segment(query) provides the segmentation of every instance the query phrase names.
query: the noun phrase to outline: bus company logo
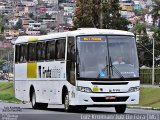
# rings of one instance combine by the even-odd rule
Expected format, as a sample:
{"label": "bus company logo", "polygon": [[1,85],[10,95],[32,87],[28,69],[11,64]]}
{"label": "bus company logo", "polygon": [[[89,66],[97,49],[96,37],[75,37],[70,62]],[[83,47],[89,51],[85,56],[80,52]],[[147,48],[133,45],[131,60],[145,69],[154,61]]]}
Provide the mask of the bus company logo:
{"label": "bus company logo", "polygon": [[49,67],[45,68],[47,67],[38,66],[38,73],[40,78],[61,78],[61,70],[55,67],[52,69]]}
{"label": "bus company logo", "polygon": [[110,93],[115,92],[120,92],[120,89],[109,89],[109,91]]}
{"label": "bus company logo", "polygon": [[121,74],[134,74],[134,72],[121,72]]}

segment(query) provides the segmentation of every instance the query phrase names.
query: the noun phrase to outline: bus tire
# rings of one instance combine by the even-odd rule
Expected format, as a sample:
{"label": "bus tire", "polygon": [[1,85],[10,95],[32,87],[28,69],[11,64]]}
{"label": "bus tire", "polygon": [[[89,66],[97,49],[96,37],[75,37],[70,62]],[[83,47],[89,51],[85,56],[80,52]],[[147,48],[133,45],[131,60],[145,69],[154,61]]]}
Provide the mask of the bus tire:
{"label": "bus tire", "polygon": [[126,105],[115,105],[115,111],[118,113],[124,113],[126,109]]}
{"label": "bus tire", "polygon": [[73,106],[69,105],[69,96],[68,92],[65,93],[64,102],[64,107],[66,112],[70,112],[74,110]]}
{"label": "bus tire", "polygon": [[49,106],[48,105],[47,103],[37,103],[36,100],[36,95],[34,90],[32,93],[31,100],[31,104],[33,109],[45,109]]}
{"label": "bus tire", "polygon": [[35,91],[33,91],[31,95],[31,104],[33,109],[37,109],[38,107],[38,103],[36,102],[36,98]]}

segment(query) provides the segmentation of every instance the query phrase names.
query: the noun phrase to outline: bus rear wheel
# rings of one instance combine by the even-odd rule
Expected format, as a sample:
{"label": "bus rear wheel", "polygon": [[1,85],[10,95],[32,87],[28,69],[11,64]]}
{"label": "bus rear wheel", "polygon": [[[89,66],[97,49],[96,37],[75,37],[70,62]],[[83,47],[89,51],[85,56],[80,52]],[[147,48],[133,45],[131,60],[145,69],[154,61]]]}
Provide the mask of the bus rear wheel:
{"label": "bus rear wheel", "polygon": [[74,106],[69,105],[69,96],[68,91],[65,95],[64,100],[64,107],[66,112],[70,112],[74,110]]}
{"label": "bus rear wheel", "polygon": [[45,109],[49,106],[48,105],[47,103],[37,103],[36,100],[36,95],[34,90],[32,93],[31,100],[31,104],[33,109]]}
{"label": "bus rear wheel", "polygon": [[115,107],[115,111],[118,113],[124,113],[126,109],[126,105],[116,105]]}

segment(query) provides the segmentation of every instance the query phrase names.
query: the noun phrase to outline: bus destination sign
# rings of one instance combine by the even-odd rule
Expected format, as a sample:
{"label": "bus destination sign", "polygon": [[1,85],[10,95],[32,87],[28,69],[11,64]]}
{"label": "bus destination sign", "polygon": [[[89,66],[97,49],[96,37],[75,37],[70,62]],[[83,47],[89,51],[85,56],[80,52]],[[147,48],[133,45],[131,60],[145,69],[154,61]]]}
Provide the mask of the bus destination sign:
{"label": "bus destination sign", "polygon": [[81,39],[79,40],[84,41],[104,41],[105,40],[105,36],[84,36],[79,38]]}

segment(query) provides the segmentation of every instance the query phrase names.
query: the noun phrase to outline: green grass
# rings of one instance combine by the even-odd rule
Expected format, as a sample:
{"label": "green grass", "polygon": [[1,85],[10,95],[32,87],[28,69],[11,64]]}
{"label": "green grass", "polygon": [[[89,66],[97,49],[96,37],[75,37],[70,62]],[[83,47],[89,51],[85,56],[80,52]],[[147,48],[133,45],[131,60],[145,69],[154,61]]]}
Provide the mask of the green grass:
{"label": "green grass", "polygon": [[140,102],[139,106],[145,106],[149,107],[160,108],[160,88],[141,88],[140,95]]}
{"label": "green grass", "polygon": [[4,83],[0,83],[0,100],[10,102],[20,102],[20,101],[16,99],[14,93],[13,82],[2,82]]}

